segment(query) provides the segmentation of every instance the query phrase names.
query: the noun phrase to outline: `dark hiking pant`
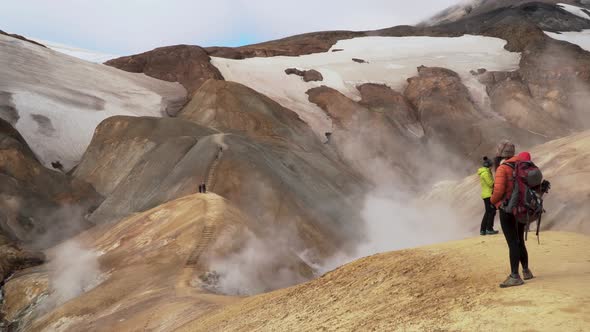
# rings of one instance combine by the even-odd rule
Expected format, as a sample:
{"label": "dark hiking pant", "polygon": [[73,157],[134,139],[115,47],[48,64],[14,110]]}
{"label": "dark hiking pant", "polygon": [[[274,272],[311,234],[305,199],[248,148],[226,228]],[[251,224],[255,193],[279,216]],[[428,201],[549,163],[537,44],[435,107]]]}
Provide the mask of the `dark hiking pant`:
{"label": "dark hiking pant", "polygon": [[512,214],[500,210],[500,218],[501,226],[509,248],[509,252],[511,271],[513,275],[519,274],[519,263],[522,264],[523,269],[528,269],[528,253],[525,245],[524,234],[526,225],[517,222]]}
{"label": "dark hiking pant", "polygon": [[491,198],[485,198],[483,200],[485,208],[485,212],[481,223],[480,232],[485,232],[486,230],[490,231],[493,230],[494,221],[496,213],[496,211],[495,207],[491,204],[490,199]]}

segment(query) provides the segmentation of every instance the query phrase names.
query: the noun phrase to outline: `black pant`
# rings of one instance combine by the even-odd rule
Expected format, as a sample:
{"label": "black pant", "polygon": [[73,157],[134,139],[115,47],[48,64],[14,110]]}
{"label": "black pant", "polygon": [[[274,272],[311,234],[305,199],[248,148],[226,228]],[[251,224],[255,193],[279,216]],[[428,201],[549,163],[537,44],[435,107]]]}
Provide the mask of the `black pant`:
{"label": "black pant", "polygon": [[495,207],[491,204],[490,199],[490,198],[483,199],[483,200],[485,208],[485,212],[483,217],[482,219],[480,231],[484,232],[487,230],[491,231],[493,228],[496,211]]}
{"label": "black pant", "polygon": [[525,224],[518,223],[515,219],[514,215],[507,213],[500,209],[500,218],[501,226],[509,248],[509,252],[511,271],[513,275],[519,274],[519,261],[522,265],[523,269],[528,269],[528,254],[524,240]]}

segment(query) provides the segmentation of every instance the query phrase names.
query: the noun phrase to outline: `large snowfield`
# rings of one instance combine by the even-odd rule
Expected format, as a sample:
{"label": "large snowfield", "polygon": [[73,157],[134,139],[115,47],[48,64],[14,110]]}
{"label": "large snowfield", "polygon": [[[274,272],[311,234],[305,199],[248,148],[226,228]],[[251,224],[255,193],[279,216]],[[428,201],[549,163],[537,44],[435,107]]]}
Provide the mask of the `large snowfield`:
{"label": "large snowfield", "polygon": [[[270,97],[284,106],[294,111],[321,136],[326,132],[332,131],[331,121],[320,108],[308,101],[306,91],[312,88],[324,85],[338,90],[349,97],[358,100],[359,96],[356,86],[365,83],[376,83],[385,84],[399,91],[403,89],[408,78],[416,75],[418,66],[439,66],[453,70],[460,74],[473,94],[485,95],[485,90],[472,76],[469,71],[483,67],[489,70],[517,70],[521,54],[508,52],[504,49],[505,41],[495,38],[466,35],[457,38],[435,37],[363,37],[340,41],[328,52],[295,57],[280,56],[267,58],[253,58],[242,60],[235,60],[213,57],[212,62],[221,72],[226,79],[246,85]],[[305,82],[298,76],[285,74],[284,70],[291,67],[308,70],[313,69],[318,70],[325,79],[320,82]],[[354,63],[353,58],[364,59],[367,63]],[[339,49],[343,51],[331,52]]]}
{"label": "large snowfield", "polygon": [[81,60],[61,53],[10,37],[0,35],[0,116],[11,122],[22,135],[41,161],[48,167],[52,162],[59,161],[67,171],[78,162],[89,144],[97,125],[106,118],[116,115],[143,116],[162,116],[168,107],[178,106],[185,99],[186,91],[180,84],[161,81],[139,74],[128,73],[114,68]]}

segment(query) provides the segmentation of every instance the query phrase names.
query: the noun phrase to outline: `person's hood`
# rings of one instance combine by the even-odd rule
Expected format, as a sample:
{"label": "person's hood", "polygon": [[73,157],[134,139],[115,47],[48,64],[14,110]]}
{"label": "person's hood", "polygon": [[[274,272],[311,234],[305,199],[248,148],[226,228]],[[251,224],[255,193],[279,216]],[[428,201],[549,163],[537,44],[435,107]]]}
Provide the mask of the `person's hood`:
{"label": "person's hood", "polygon": [[531,155],[529,152],[522,152],[517,155],[520,161],[530,161],[532,160]]}
{"label": "person's hood", "polygon": [[516,156],[515,156],[507,160],[502,161],[502,163],[513,163],[521,161],[521,160],[518,155]]}

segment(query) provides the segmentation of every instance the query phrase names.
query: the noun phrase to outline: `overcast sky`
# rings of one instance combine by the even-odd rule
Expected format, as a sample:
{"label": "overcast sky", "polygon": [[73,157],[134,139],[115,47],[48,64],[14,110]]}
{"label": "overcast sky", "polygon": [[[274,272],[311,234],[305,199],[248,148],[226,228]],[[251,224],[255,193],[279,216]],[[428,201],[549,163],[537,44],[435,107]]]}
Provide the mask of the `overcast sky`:
{"label": "overcast sky", "polygon": [[184,43],[205,46],[236,46],[269,40],[306,32],[329,30],[364,30],[416,23],[455,3],[459,0],[240,0],[18,0],[5,0],[0,7],[0,29],[10,32],[87,49],[120,55],[142,52],[160,46]]}

